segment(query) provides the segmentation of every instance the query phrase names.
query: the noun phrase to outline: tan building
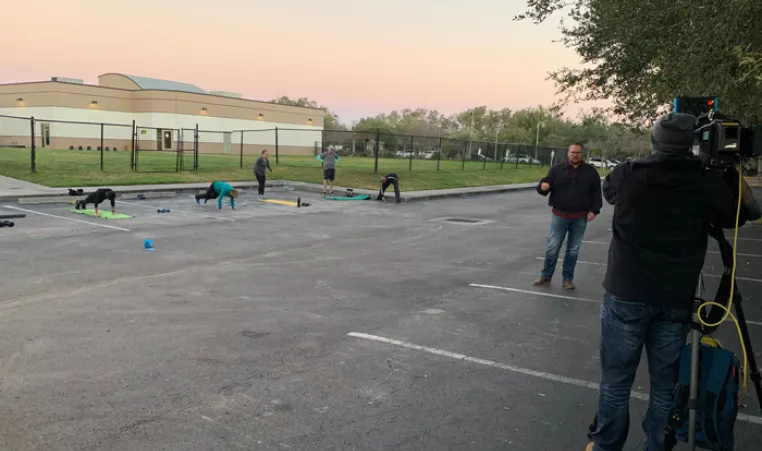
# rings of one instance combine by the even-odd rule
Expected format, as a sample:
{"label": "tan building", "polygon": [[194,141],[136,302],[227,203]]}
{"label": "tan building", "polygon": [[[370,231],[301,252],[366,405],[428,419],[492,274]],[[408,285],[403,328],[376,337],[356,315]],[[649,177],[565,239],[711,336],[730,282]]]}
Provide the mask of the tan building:
{"label": "tan building", "polygon": [[257,154],[264,148],[274,152],[277,137],[280,154],[312,154],[322,140],[323,112],[315,109],[282,105],[244,99],[239,94],[223,92],[209,92],[190,84],[112,73],[99,76],[99,85],[88,85],[79,80],[54,77],[50,81],[0,84],[0,147],[16,146],[31,147],[32,126],[30,118],[34,117],[35,144],[37,149],[96,149],[100,146],[101,128],[104,136],[104,147],[109,150],[130,151],[134,137],[140,150],[173,151],[179,149],[192,150],[194,143],[194,132],[197,126],[199,153],[239,154],[242,141],[245,154]]}

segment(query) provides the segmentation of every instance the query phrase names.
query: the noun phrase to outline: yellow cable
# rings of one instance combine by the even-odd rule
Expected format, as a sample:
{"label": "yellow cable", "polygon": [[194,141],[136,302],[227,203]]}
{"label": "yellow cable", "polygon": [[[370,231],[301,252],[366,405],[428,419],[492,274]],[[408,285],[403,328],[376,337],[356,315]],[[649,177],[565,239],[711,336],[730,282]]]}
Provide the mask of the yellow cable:
{"label": "yellow cable", "polygon": [[[737,254],[738,228],[742,203],[743,181],[742,166],[739,162],[739,170],[738,201],[735,226],[733,246],[733,260],[731,272],[731,282],[729,299],[727,307],[716,302],[705,302],[699,306],[697,313],[701,324],[707,327],[716,327],[726,321],[728,317],[731,317],[736,326],[739,335],[743,356],[743,380],[742,389],[739,395],[739,399],[746,394],[748,386],[748,357],[740,325],[735,316],[731,313],[730,309],[733,299],[735,287],[735,277],[737,262]],[[704,321],[701,315],[702,309],[710,305],[719,307],[726,311],[721,320],[714,324],[709,324]]]}

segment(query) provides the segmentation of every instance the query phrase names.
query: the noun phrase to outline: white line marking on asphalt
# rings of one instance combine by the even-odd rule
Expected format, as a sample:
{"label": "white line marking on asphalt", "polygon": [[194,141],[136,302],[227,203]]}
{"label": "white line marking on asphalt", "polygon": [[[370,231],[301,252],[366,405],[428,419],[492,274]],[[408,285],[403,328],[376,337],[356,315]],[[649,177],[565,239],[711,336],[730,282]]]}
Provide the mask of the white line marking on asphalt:
{"label": "white line marking on asphalt", "polygon": [[[762,254],[757,254],[741,253],[737,253],[734,255],[741,257],[743,257],[762,258]],[[720,252],[718,251],[707,251],[707,253],[714,254],[720,254]]]}
{"label": "white line marking on asphalt", "polygon": [[[596,390],[600,390],[600,385],[597,383],[550,373],[530,369],[502,363],[492,360],[478,358],[431,347],[419,345],[407,342],[374,335],[354,332],[350,332],[347,336],[384,343],[446,357],[500,369],[516,373],[574,386]],[[755,424],[762,425],[762,417],[740,414],[736,417],[741,421]],[[632,391],[630,397],[645,401],[649,400],[649,394]]]}
{"label": "white line marking on asphalt", "polygon": [[[214,219],[225,221],[234,221],[233,218],[222,217],[218,216],[208,215],[191,212],[175,210],[172,210],[170,214],[174,213],[197,216]],[[157,207],[149,205],[133,202],[119,201],[119,203],[154,209]]]}
{"label": "white line marking on asphalt", "polygon": [[527,294],[557,298],[562,299],[574,300],[586,302],[599,303],[602,301],[597,300],[560,295],[555,294],[551,293],[546,293],[529,290],[498,286],[477,284],[472,283],[468,286],[474,287],[483,288]]}
{"label": "white line marking on asphalt", "polygon": [[[762,258],[762,254],[739,253],[736,253],[736,256],[745,257],[758,258]],[[583,241],[581,242],[586,244],[603,245],[607,245],[611,244],[609,242],[599,241]],[[714,254],[720,254],[720,252],[718,251],[707,251],[707,253]]]}
{"label": "white line marking on asphalt", "polygon": [[[472,283],[468,285],[473,287],[520,293],[562,299],[573,300],[600,304],[602,300],[589,299],[555,294],[551,293],[515,288]],[[762,322],[756,321],[746,320],[746,323],[750,325],[762,326]],[[727,319],[726,322],[732,322],[732,319]]]}
{"label": "white line marking on asphalt", "polygon": [[[590,262],[586,261],[579,261],[578,259],[577,263],[580,264],[596,265],[603,266],[607,266],[607,263]],[[537,260],[544,261],[544,257],[536,257]]]}
{"label": "white line marking on asphalt", "polygon": [[[741,277],[737,276],[735,280],[753,282],[758,283],[762,283],[762,279],[745,277]],[[584,264],[602,266],[607,266],[607,263],[603,263],[582,261],[577,261],[578,264]],[[703,277],[712,278],[721,278],[723,275],[709,274],[702,274]],[[537,260],[544,261],[544,257],[536,257]]]}
{"label": "white line marking on asphalt", "polygon": [[[745,241],[762,242],[762,239],[756,238],[743,238],[739,237],[738,240],[741,241]],[[610,228],[607,229],[608,232],[612,232],[614,230]]]}
{"label": "white line marking on asphalt", "polygon": [[4,207],[9,209],[16,210],[39,215],[44,216],[52,217],[69,221],[107,228],[121,231],[130,232],[130,229],[91,222],[62,216],[39,212],[35,211],[12,206],[4,205]]}

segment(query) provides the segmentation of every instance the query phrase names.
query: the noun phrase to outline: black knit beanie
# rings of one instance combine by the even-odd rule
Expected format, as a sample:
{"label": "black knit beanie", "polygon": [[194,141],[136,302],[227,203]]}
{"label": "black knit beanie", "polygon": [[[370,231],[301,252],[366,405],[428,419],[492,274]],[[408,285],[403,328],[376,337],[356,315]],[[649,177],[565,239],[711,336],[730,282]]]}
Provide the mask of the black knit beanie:
{"label": "black knit beanie", "polygon": [[697,118],[692,115],[673,112],[659,118],[653,127],[650,136],[651,153],[657,154],[683,156],[689,153],[694,142],[694,136],[693,132],[696,124]]}

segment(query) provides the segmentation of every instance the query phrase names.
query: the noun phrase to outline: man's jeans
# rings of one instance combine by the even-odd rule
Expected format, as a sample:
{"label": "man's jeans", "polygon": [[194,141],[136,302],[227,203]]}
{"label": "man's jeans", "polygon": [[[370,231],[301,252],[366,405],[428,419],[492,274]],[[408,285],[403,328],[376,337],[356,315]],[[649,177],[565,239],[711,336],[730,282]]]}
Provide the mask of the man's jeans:
{"label": "man's jeans", "polygon": [[574,277],[574,273],[579,253],[579,249],[587,226],[587,220],[585,216],[579,219],[566,219],[553,214],[550,227],[547,244],[544,267],[541,273],[541,277],[549,280],[552,279],[556,266],[559,253],[565,238],[568,232],[568,238],[567,247],[563,263],[563,279],[571,281]]}
{"label": "man's jeans", "polygon": [[648,305],[644,303],[624,301],[606,293],[600,311],[601,334],[600,355],[602,373],[598,403],[597,430],[593,433],[594,451],[621,451],[627,440],[630,422],[629,411],[630,392],[634,381],[644,345],[646,350],[650,380],[650,401],[642,426],[645,433],[644,451],[664,451],[665,430],[673,401],[673,391],[678,378],[680,354],[690,330],[691,312],[687,310],[677,310]]}

